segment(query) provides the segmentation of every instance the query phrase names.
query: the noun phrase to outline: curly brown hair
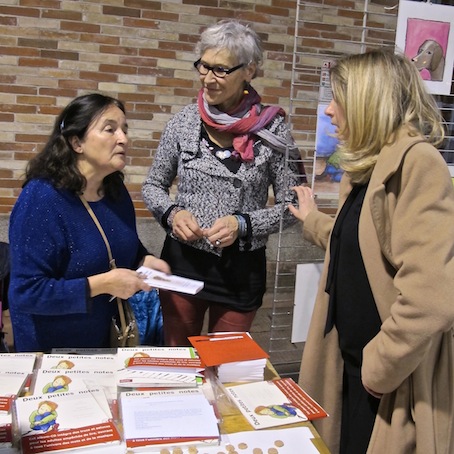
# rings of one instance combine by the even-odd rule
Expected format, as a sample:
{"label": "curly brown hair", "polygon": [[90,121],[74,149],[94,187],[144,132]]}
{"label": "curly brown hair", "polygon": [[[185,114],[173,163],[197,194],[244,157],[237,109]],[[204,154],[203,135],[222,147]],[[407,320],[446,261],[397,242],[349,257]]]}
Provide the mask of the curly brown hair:
{"label": "curly brown hair", "polygon": [[[43,149],[28,162],[23,187],[32,179],[41,178],[49,180],[55,187],[69,190],[79,194],[83,192],[86,186],[86,180],[77,167],[77,156],[71,145],[70,140],[75,137],[82,140],[91,124],[111,106],[113,105],[125,112],[124,104],[117,99],[97,93],[92,93],[77,97],[67,105],[56,119],[52,132]],[[102,192],[108,197],[115,198],[118,194],[124,178],[124,173],[117,171],[103,178]]]}

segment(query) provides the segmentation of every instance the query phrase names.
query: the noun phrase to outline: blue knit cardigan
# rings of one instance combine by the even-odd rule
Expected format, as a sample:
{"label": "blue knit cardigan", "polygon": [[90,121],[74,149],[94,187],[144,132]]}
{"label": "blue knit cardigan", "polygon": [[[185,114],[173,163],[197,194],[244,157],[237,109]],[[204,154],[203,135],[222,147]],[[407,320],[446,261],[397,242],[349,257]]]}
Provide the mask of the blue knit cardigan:
{"label": "blue knit cardigan", "polygon": [[[96,226],[77,195],[66,190],[58,190],[47,181],[38,179],[28,183],[22,191],[11,213],[9,232],[11,256],[11,279],[9,291],[10,310],[14,339],[14,346],[17,351],[48,351],[55,347],[84,348],[101,348],[109,346],[109,333],[112,316],[117,313],[116,302],[109,302],[110,295],[101,295],[90,299],[87,277],[110,270],[106,246]],[[138,238],[134,208],[127,190],[123,185],[120,199],[113,201],[106,198],[90,204],[104,229],[112,250],[117,266],[134,269],[147,252]]]}

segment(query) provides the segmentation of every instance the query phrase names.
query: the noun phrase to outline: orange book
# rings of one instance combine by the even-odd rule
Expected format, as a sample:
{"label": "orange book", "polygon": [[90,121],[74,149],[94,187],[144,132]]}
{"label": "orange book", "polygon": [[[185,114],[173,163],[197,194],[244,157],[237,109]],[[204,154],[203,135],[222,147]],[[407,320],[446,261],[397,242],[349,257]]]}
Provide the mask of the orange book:
{"label": "orange book", "polygon": [[235,332],[233,333],[215,333],[207,335],[197,336],[192,336],[188,338],[190,342],[197,352],[203,362],[207,366],[217,366],[226,363],[246,361],[269,358],[269,356],[253,339],[248,332]]}

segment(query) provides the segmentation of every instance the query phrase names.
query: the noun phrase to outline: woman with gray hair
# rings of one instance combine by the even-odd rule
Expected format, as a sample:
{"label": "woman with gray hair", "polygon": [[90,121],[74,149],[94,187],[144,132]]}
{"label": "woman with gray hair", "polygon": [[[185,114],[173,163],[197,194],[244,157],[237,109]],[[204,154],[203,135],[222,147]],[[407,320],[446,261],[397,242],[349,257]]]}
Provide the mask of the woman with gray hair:
{"label": "woman with gray hair", "polygon": [[[293,192],[289,189],[299,181],[298,168],[291,162],[287,170],[286,154],[290,152],[295,159],[300,159],[285,121],[285,112],[279,106],[264,106],[259,95],[250,85],[262,62],[262,49],[259,37],[251,27],[234,20],[220,22],[204,30],[196,49],[198,57],[194,64],[202,86],[195,104],[188,105],[171,119],[162,134],[155,158],[143,187],[143,195],[146,205],[167,232],[161,256],[170,264],[173,274],[204,281],[204,288],[196,297],[161,291],[165,341],[166,345],[188,345],[188,336],[201,334],[205,313],[209,310],[208,331],[249,331],[257,309],[261,306],[266,287],[266,243],[270,234],[278,231],[281,219],[285,227],[294,221],[286,206],[295,201]],[[178,181],[175,201],[170,195],[170,188],[176,177]],[[274,193],[274,205],[268,206],[269,189],[271,185]]]}

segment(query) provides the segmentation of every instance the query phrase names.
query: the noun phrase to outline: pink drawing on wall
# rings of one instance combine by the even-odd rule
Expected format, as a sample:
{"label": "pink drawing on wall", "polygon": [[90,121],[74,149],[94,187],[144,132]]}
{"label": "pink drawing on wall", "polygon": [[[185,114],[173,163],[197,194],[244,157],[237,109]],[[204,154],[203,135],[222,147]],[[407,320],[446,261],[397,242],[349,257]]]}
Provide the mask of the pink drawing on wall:
{"label": "pink drawing on wall", "polygon": [[404,51],[407,56],[412,59],[424,80],[443,81],[445,66],[447,48],[449,42],[450,22],[445,22],[412,18],[407,19],[407,26]]}
{"label": "pink drawing on wall", "polygon": [[430,1],[415,1],[399,0],[399,8],[396,32],[396,47],[399,52],[403,52],[408,58],[412,59],[419,71],[429,92],[438,95],[451,95],[454,60],[454,6],[435,4]]}

